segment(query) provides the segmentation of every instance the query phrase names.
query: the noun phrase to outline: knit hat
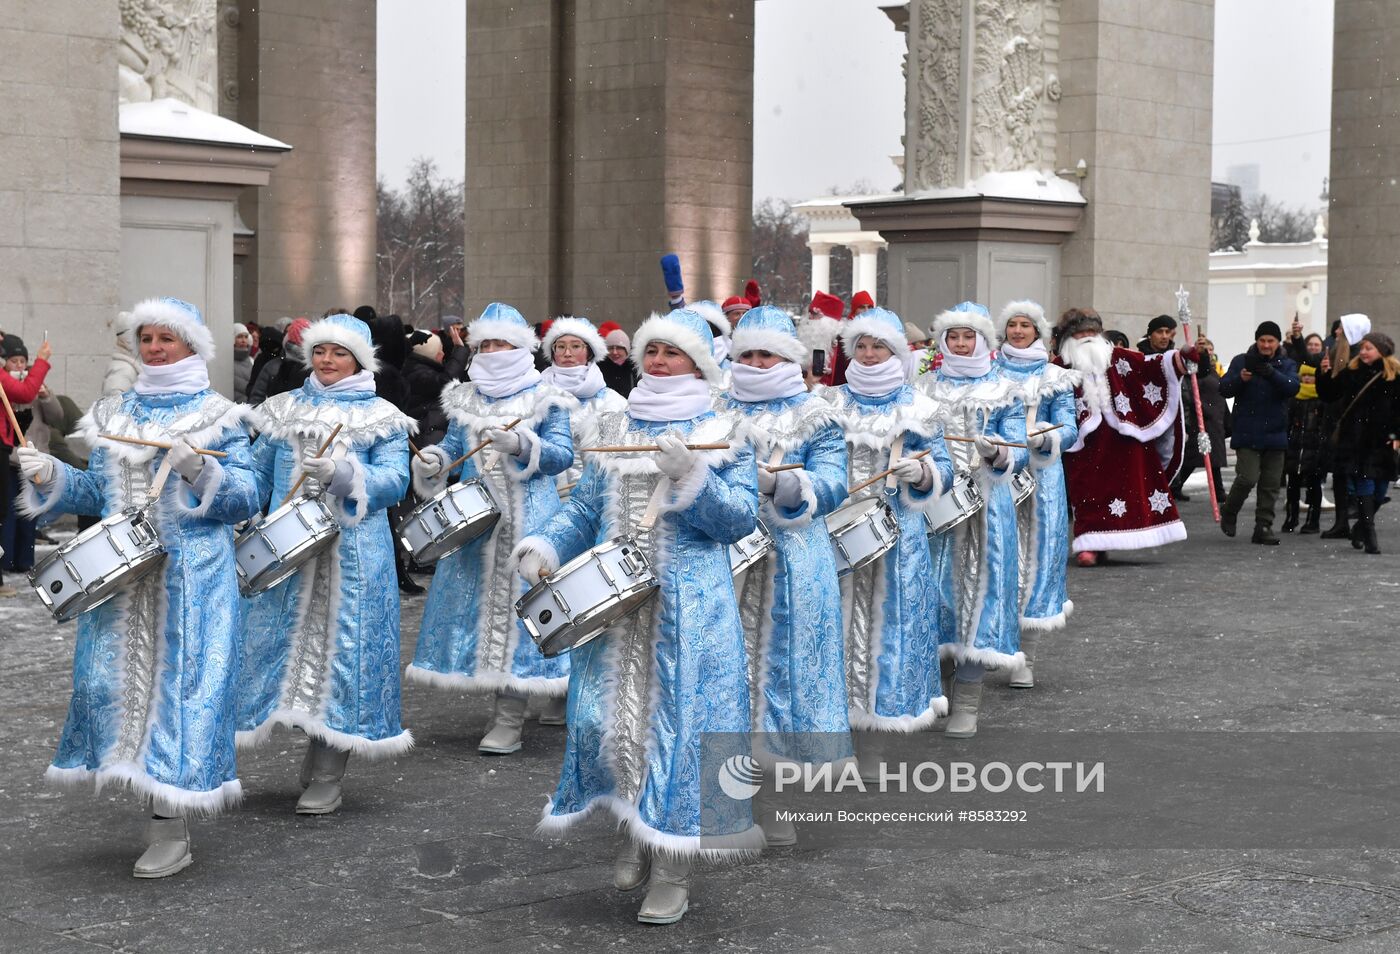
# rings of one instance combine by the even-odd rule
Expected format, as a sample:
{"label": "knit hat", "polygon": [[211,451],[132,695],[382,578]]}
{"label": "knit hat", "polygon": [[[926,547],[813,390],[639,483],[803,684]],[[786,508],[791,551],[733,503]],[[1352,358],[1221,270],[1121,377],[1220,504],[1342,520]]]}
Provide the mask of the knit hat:
{"label": "knit hat", "polygon": [[616,321],[607,321],[597,326],[598,333],[606,340],[608,334],[615,330],[621,330],[621,326]]}
{"label": "knit hat", "polygon": [[143,300],[133,308],[126,333],[133,353],[138,353],[140,329],[148,325],[166,328],[178,336],[200,357],[207,361],[214,357],[216,350],[213,338],[198,308],[191,303],[172,297],[162,297]]}
{"label": "knit hat", "polygon": [[440,336],[416,330],[411,337],[412,351],[420,356],[434,361],[444,353],[444,347]]}
{"label": "knit hat", "polygon": [[594,361],[604,359],[607,346],[591,322],[585,317],[564,317],[553,320],[544,337],[543,346],[546,352],[552,357],[554,343],[561,337],[572,336],[579,338],[587,345]]}
{"label": "knit hat", "polygon": [[941,345],[944,334],[948,329],[956,327],[966,327],[971,328],[982,336],[988,349],[994,349],[1000,344],[1000,337],[985,306],[974,302],[965,301],[939,314],[935,319],[930,331],[930,337]]}
{"label": "knit hat", "polygon": [[7,360],[12,357],[23,357],[27,359],[29,355],[23,340],[17,335],[5,334],[0,341],[0,359]]}
{"label": "knit hat", "polygon": [[704,380],[717,386],[723,382],[723,373],[713,355],[710,325],[700,314],[690,308],[674,309],[664,316],[654,314],[638,328],[632,353],[632,359],[638,372],[642,372],[643,360],[647,346],[654,341],[664,342],[682,350],[694,363]]}
{"label": "knit hat", "polygon": [[744,298],[752,308],[756,308],[762,304],[762,299],[760,287],[757,281],[753,279],[749,279],[745,284]]}
{"label": "knit hat", "polygon": [[494,302],[487,305],[479,317],[468,326],[468,344],[475,350],[486,340],[503,340],[516,347],[534,352],[538,350],[540,342],[534,331],[516,308],[506,304]]}
{"label": "knit hat", "polygon": [[844,309],[842,302],[838,297],[818,290],[813,297],[808,310],[829,318],[838,319],[842,318]]}
{"label": "knit hat", "polygon": [[1056,336],[1062,341],[1084,331],[1103,332],[1103,324],[1102,319],[1097,312],[1090,308],[1071,308],[1062,314],[1056,328]]}
{"label": "knit hat", "polygon": [[284,337],[284,344],[290,343],[294,345],[301,346],[304,334],[311,324],[310,320],[304,317],[298,317],[293,319],[287,327]]}
{"label": "knit hat", "polygon": [[1351,313],[1340,316],[1339,321],[1348,343],[1353,346],[1357,345],[1371,329],[1371,323],[1368,316],[1358,313]]}
{"label": "knit hat", "polygon": [[614,325],[614,327],[605,335],[604,342],[607,347],[620,347],[630,350],[631,346],[631,342],[627,333],[618,326]]}
{"label": "knit hat", "polygon": [[1254,334],[1255,339],[1265,336],[1270,336],[1282,342],[1283,335],[1280,327],[1276,322],[1269,320],[1265,320],[1258,325]]}
{"label": "knit hat", "polygon": [[1163,314],[1159,314],[1148,323],[1147,330],[1147,335],[1159,329],[1175,329],[1177,326],[1177,321],[1169,315]]}
{"label": "knit hat", "polygon": [[[865,291],[859,291],[854,294],[851,300],[850,312],[853,316],[858,308],[870,308],[875,306],[874,300],[870,293]],[[834,317],[840,317],[839,314]]]}
{"label": "knit hat", "polygon": [[233,332],[235,339],[241,335],[250,335],[249,329],[243,323],[234,323],[233,328]]}
{"label": "knit hat", "polygon": [[875,307],[842,324],[841,339],[845,352],[849,355],[854,355],[859,339],[864,336],[871,336],[888,347],[892,353],[899,355],[908,351],[908,343],[904,330],[904,324],[898,315],[887,309]]}
{"label": "knit hat", "polygon": [[911,322],[904,322],[905,335],[911,345],[917,341],[926,341],[928,337],[927,333]]}
{"label": "knit hat", "polygon": [[737,356],[749,351],[766,351],[798,364],[808,359],[810,352],[797,336],[795,319],[781,308],[769,305],[761,305],[747,311],[739,321],[732,336],[732,350]]}
{"label": "knit hat", "polygon": [[316,345],[333,344],[342,347],[351,352],[361,369],[375,373],[379,368],[369,326],[363,321],[350,315],[341,313],[329,316],[313,323],[301,334],[302,354],[302,363],[310,367]]}
{"label": "knit hat", "polygon": [[[748,300],[739,296],[731,296],[722,302],[722,310],[726,317],[741,315],[754,307]],[[737,321],[737,316],[731,319]]]}
{"label": "knit hat", "polygon": [[1052,330],[1042,307],[1036,302],[1029,300],[1020,300],[1008,303],[1002,310],[997,322],[997,330],[1004,335],[1007,324],[1014,317],[1024,317],[1030,320],[1036,327],[1041,341],[1048,345],[1051,338]]}
{"label": "knit hat", "polygon": [[1388,357],[1393,355],[1395,351],[1395,347],[1393,339],[1389,336],[1380,332],[1369,332],[1363,336],[1362,341],[1369,341],[1380,352],[1383,357]]}

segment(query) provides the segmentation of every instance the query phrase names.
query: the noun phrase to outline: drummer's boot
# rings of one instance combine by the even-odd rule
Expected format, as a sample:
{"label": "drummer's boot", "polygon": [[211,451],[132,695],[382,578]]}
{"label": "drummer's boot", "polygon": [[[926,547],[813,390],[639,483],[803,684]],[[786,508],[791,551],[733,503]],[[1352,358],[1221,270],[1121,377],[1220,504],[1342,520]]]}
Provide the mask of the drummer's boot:
{"label": "drummer's boot", "polygon": [[296,814],[317,815],[333,813],[342,806],[342,788],[341,783],[350,754],[348,750],[335,749],[318,740],[313,739],[310,744],[312,751],[312,768],[309,784],[296,805]]}
{"label": "drummer's boot", "polygon": [[642,844],[624,835],[614,861],[614,887],[620,891],[631,891],[645,883],[651,871],[651,856]]}
{"label": "drummer's boot", "polygon": [[880,781],[882,765],[884,758],[884,733],[872,730],[854,730],[853,735],[859,776],[866,784],[875,784]]}
{"label": "drummer's boot", "polygon": [[1008,684],[1012,688],[1034,688],[1033,655],[1040,636],[1039,632],[1022,629],[1020,637],[1020,648],[1025,660],[1012,669]]}
{"label": "drummer's boot", "polygon": [[308,738],[308,743],[299,770],[298,778],[300,786],[303,791],[310,785],[314,766],[315,741]]}
{"label": "drummer's boot", "polygon": [[669,859],[660,854],[653,862],[647,893],[637,916],[639,923],[661,925],[672,924],[681,920],[687,910],[692,864],[691,859]]}
{"label": "drummer's boot", "polygon": [[955,678],[954,682],[950,715],[945,730],[945,737],[959,739],[972,737],[976,734],[978,715],[983,688],[983,682],[966,682]]}
{"label": "drummer's boot", "polygon": [[799,837],[793,823],[789,818],[779,816],[783,813],[776,790],[776,780],[772,771],[766,771],[762,789],[753,800],[753,808],[765,837],[765,846],[769,848],[795,846]]}
{"label": "drummer's boot", "polygon": [[167,817],[153,816],[148,820],[146,835],[147,848],[134,865],[133,876],[140,879],[156,879],[170,876],[189,866],[193,862],[187,823],[185,817]]}
{"label": "drummer's boot", "polygon": [[478,750],[480,754],[502,755],[514,753],[520,750],[527,696],[498,690],[495,699],[494,711],[489,730],[479,744]]}
{"label": "drummer's boot", "polygon": [[567,702],[567,696],[550,696],[543,699],[538,718],[538,723],[543,726],[563,726],[567,724],[566,712]]}

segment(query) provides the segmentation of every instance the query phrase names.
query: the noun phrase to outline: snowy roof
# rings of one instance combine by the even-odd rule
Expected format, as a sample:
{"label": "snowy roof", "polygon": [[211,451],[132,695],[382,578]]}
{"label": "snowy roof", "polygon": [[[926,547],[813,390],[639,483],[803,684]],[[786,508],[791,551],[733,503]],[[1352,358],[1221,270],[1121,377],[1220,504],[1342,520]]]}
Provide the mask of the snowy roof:
{"label": "snowy roof", "polygon": [[911,198],[969,198],[981,196],[993,198],[1023,199],[1080,204],[1087,204],[1077,185],[1046,170],[1029,169],[1011,172],[987,172],[964,188],[952,187],[927,190],[909,194]]}
{"label": "snowy roof", "polygon": [[261,150],[286,151],[292,149],[290,145],[256,132],[231,120],[202,110],[174,98],[165,98],[154,101],[122,104],[119,108],[119,131],[122,136],[238,146]]}

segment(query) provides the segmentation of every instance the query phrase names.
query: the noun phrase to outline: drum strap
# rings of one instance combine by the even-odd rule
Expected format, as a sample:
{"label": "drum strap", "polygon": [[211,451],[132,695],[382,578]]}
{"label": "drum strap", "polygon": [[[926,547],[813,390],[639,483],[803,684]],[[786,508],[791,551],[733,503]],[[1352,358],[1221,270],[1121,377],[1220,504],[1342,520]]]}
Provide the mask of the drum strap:
{"label": "drum strap", "polygon": [[644,533],[650,531],[654,525],[659,515],[660,507],[665,496],[671,488],[671,480],[663,475],[658,482],[649,499],[647,507],[638,525],[639,530]]}
{"label": "drum strap", "polygon": [[172,463],[168,452],[159,466],[147,492],[148,502],[153,504],[159,500],[165,484],[172,470]]}
{"label": "drum strap", "polygon": [[775,447],[772,451],[769,458],[767,466],[771,468],[780,465],[785,454],[783,450],[779,447]]}
{"label": "drum strap", "polygon": [[[895,461],[903,456],[903,450],[905,434],[901,431],[891,445],[888,466],[892,467]],[[896,492],[898,484],[897,476],[892,473],[886,478],[886,493],[891,494]]]}

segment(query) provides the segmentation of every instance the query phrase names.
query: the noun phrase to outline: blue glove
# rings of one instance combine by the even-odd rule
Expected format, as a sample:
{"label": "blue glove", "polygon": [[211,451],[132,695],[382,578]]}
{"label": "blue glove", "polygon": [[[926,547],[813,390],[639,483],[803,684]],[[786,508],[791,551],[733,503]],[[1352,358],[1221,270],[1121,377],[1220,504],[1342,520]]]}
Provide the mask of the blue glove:
{"label": "blue glove", "polygon": [[662,256],[660,263],[667,291],[673,301],[683,295],[684,289],[679,258],[675,253]]}

